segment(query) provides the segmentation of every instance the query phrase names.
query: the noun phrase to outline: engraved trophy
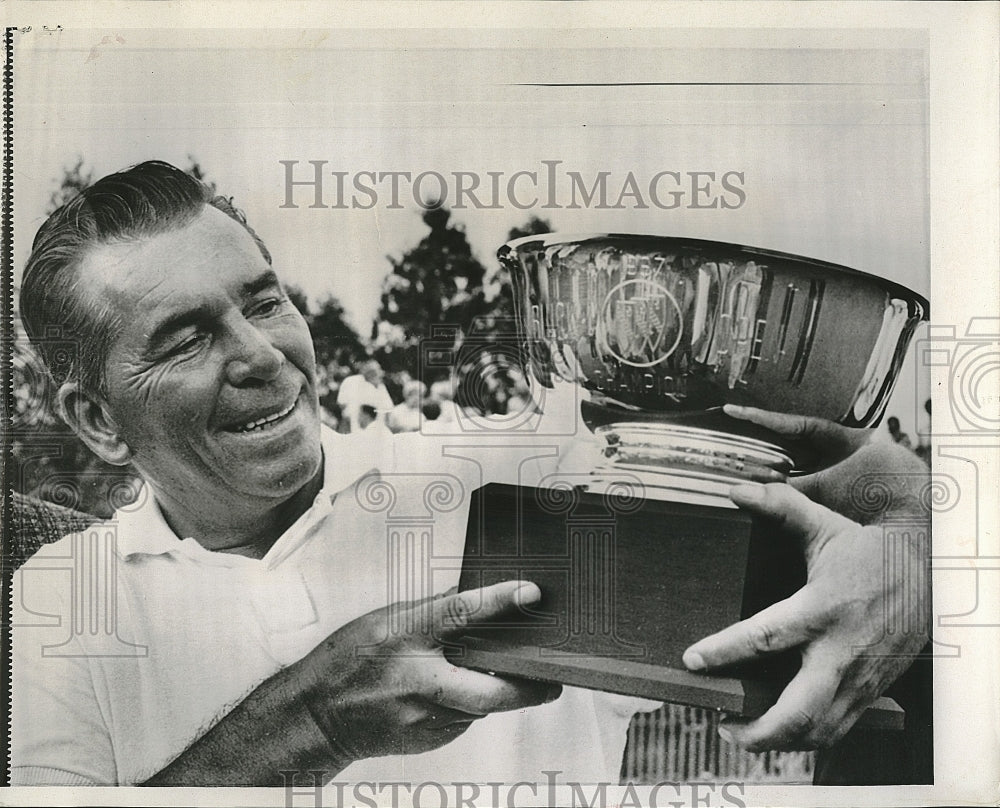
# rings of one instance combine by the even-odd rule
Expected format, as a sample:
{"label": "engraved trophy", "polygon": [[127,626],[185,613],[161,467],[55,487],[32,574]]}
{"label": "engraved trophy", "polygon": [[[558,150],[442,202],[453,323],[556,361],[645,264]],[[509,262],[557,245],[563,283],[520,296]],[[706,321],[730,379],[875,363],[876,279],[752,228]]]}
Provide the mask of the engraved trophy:
{"label": "engraved trophy", "polygon": [[462,574],[463,590],[514,577],[536,581],[544,594],[536,610],[504,625],[483,626],[470,633],[452,658],[469,667],[753,715],[768,708],[798,664],[793,654],[714,676],[687,673],[680,659],[686,646],[791,594],[804,583],[804,564],[792,538],[761,529],[730,502],[727,492],[738,481],[781,481],[804,463],[777,435],[721,412],[726,403],[826,418],[851,427],[870,427],[880,420],[914,330],[928,316],[928,301],[898,284],[851,269],[798,256],[718,242],[638,235],[539,236],[513,240],[498,251],[510,275],[518,324],[525,341],[533,385],[577,385],[585,429],[574,443],[571,461],[537,487],[487,485],[474,494]]}

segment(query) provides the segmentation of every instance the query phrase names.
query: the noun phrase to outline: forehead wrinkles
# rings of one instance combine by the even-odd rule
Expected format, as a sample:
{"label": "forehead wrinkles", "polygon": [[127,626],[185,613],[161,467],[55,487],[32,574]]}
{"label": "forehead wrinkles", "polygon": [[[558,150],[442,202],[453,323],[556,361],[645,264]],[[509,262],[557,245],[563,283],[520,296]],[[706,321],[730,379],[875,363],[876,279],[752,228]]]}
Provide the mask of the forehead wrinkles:
{"label": "forehead wrinkles", "polygon": [[125,311],[141,304],[155,306],[160,299],[179,294],[201,299],[206,292],[219,290],[229,273],[236,269],[266,265],[251,237],[240,225],[213,208],[206,208],[198,218],[184,227],[139,239],[109,243],[92,247],[81,261],[86,285]]}

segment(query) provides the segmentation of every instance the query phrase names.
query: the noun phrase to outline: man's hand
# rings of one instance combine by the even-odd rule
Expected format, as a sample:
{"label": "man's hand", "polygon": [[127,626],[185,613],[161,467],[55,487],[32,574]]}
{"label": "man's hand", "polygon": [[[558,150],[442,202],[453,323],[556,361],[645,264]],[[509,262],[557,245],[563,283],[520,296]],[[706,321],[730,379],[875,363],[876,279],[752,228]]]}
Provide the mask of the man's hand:
{"label": "man's hand", "polygon": [[[921,500],[929,480],[928,467],[912,452],[897,444],[872,442],[872,430],[848,428],[824,419],[776,413],[753,408],[726,405],[724,411],[732,417],[765,426],[783,437],[815,463],[805,470],[816,472],[792,478],[790,484],[814,501],[861,524],[872,524],[903,517],[929,520],[926,506]],[[877,507],[884,498],[884,507]]]}
{"label": "man's hand", "polygon": [[562,692],[558,685],[506,679],[455,667],[444,659],[442,642],[463,632],[470,624],[516,613],[517,605],[535,602],[541,595],[534,583],[506,582],[476,590],[387,607],[362,616],[331,634],[304,658],[266,680],[170,764],[143,783],[150,786],[283,785],[288,773],[318,770],[331,777],[356,760],[381,755],[422,752],[442,746],[461,734],[474,720],[492,712],[524,708],[555,699]]}
{"label": "man's hand", "polygon": [[868,429],[854,429],[845,427],[825,419],[799,415],[792,415],[748,407],[727,404],[723,408],[725,414],[735,419],[747,421],[771,430],[781,436],[788,447],[799,459],[802,471],[815,471],[839,462],[852,455],[871,440],[872,432]]}
{"label": "man's hand", "polygon": [[[910,665],[912,658],[926,642],[927,579],[923,572],[928,554],[929,517],[919,504],[918,490],[928,482],[926,466],[900,447],[869,443],[866,437],[828,422],[752,411],[753,420],[785,434],[809,435],[815,454],[836,457],[840,462],[816,474],[798,478],[792,484],[742,485],[731,490],[732,501],[781,529],[799,536],[807,564],[807,584],[793,596],[688,648],[683,660],[692,671],[709,669],[792,648],[801,648],[802,667],[772,709],[754,721],[728,721],[722,728],[737,744],[752,750],[820,748],[832,744],[845,734],[865,709]],[[882,510],[867,508],[856,484],[866,478],[889,481],[902,491]],[[922,530],[914,530],[893,549],[893,563],[889,563],[881,521],[901,516],[917,521]]]}
{"label": "man's hand", "polygon": [[397,604],[362,616],[332,634],[295,667],[294,678],[304,689],[306,708],[329,743],[341,768],[352,761],[382,755],[419,753],[445,745],[466,730],[473,721],[494,712],[524,708],[553,700],[561,691],[560,686],[524,680],[513,680],[456,667],[444,658],[442,642],[460,635],[470,624],[516,614],[518,604],[528,604],[541,599],[535,584],[513,581],[409,604]]}

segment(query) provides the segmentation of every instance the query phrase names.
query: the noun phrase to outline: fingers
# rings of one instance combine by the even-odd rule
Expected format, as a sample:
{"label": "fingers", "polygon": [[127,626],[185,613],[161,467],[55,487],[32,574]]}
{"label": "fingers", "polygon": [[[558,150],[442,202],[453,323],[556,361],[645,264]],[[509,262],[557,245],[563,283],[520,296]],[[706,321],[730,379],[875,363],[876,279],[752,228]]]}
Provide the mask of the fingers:
{"label": "fingers", "polygon": [[731,417],[751,422],[769,429],[786,437],[807,440],[817,443],[833,443],[837,445],[849,444],[859,446],[868,441],[870,434],[867,430],[852,429],[823,418],[776,412],[750,407],[727,404],[723,408],[724,412]]}
{"label": "fingers", "polygon": [[726,721],[720,729],[720,734],[749,751],[813,749],[831,744],[844,732],[843,725],[832,709],[840,682],[836,664],[806,655],[801,669],[784,690],[778,700],[765,714],[754,720],[745,721],[735,720]]}
{"label": "fingers", "polygon": [[478,714],[472,714],[438,704],[428,703],[424,709],[425,715],[421,723],[426,727],[432,729],[438,729],[460,725],[467,726],[482,716]]}
{"label": "fingers", "polygon": [[[504,616],[509,620],[517,619],[518,609],[541,600],[541,593],[536,584],[525,581],[506,581],[478,589],[440,594],[413,601],[396,603],[365,616],[356,622],[363,623],[366,619],[377,618],[374,630],[381,633],[389,629],[389,641],[382,639],[386,651],[391,650],[395,654],[430,657],[440,656],[444,645],[449,639],[461,634],[474,625]],[[368,641],[366,633],[361,645],[381,644]],[[369,631],[370,627],[361,630]]]}
{"label": "fingers", "polygon": [[806,586],[787,599],[774,604],[752,616],[700,640],[685,651],[682,660],[689,670],[699,671],[753,660],[770,653],[794,648],[816,637],[827,622],[826,610],[816,603],[810,589]]}
{"label": "fingers", "polygon": [[827,419],[773,412],[757,408],[726,404],[723,409],[728,416],[753,423],[771,430],[797,443],[801,443],[818,456],[821,465],[827,465],[840,461],[867,443],[872,436],[869,430],[848,428]]}
{"label": "fingers", "polygon": [[775,412],[753,407],[725,404],[722,409],[728,416],[760,425],[784,436],[798,438],[808,438],[820,431],[823,425],[837,426],[831,422],[806,416]]}
{"label": "fingers", "polygon": [[[790,597],[695,643],[684,652],[683,662],[691,670],[710,669],[756,659],[763,655],[796,647],[816,638],[830,621],[829,601],[817,596],[815,587],[807,585]],[[786,484],[747,484],[734,487],[730,492],[731,499],[738,505],[770,520],[783,529],[792,532],[801,540],[809,555],[810,547],[823,543],[815,541],[852,525],[850,521],[817,504]]]}
{"label": "fingers", "polygon": [[740,507],[765,518],[777,526],[793,533],[804,541],[808,541],[823,531],[839,530],[851,527],[853,523],[848,519],[811,500],[804,494],[787,484],[773,483],[765,485],[749,483],[735,486],[728,492],[732,501]]}
{"label": "fingers", "polygon": [[[792,480],[791,484],[811,498],[863,524],[881,520],[890,514],[907,518],[929,518],[928,508],[920,495],[930,479],[928,467],[912,452],[896,444],[872,442],[855,452],[848,460],[815,473]],[[891,497],[882,494],[891,491]]]}
{"label": "fingers", "polygon": [[423,695],[431,704],[462,713],[473,718],[481,717],[490,713],[521,709],[546,703],[558,697],[562,691],[559,685],[530,680],[509,678],[479,672],[451,665],[443,660],[435,669],[423,689]]}
{"label": "fingers", "polygon": [[541,599],[541,593],[536,584],[524,581],[508,581],[443,597],[431,603],[429,618],[436,637],[444,638],[460,634],[473,623],[487,621],[504,615],[511,616],[516,615],[520,606],[535,603]]}

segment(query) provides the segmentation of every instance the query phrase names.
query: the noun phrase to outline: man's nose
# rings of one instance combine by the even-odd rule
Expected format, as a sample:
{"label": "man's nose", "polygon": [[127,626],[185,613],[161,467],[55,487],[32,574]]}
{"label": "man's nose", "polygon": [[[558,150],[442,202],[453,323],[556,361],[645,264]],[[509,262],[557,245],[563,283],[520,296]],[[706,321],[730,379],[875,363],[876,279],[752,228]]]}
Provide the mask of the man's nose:
{"label": "man's nose", "polygon": [[242,318],[233,326],[232,341],[233,346],[228,358],[226,370],[229,383],[238,386],[257,381],[268,382],[273,380],[278,376],[285,361],[284,354],[274,346],[267,334]]}

